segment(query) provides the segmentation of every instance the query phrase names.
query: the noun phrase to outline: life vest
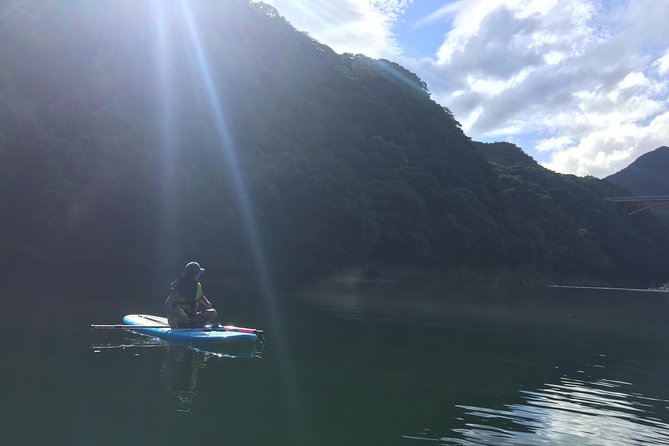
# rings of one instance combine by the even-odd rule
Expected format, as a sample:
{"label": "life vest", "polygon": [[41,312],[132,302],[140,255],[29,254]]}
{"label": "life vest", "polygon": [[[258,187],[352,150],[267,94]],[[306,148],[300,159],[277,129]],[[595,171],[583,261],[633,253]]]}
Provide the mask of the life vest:
{"label": "life vest", "polygon": [[203,295],[201,282],[196,282],[196,290],[194,295],[186,295],[180,292],[177,288],[177,283],[176,281],[171,284],[170,288],[170,292],[176,291],[177,295],[174,306],[177,308],[183,309],[186,314],[191,315],[195,313],[198,304],[201,300]]}

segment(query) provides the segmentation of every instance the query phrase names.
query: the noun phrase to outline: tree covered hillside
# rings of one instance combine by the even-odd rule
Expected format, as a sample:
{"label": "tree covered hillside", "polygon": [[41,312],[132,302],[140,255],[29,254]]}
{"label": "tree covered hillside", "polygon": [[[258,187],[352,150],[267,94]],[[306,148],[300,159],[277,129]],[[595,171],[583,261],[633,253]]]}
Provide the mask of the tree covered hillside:
{"label": "tree covered hillside", "polygon": [[[243,0],[195,0],[187,2],[49,1],[3,3],[0,9],[0,198],[8,211],[0,216],[0,248],[11,258],[112,264],[176,264],[194,258],[209,266],[234,271],[249,271],[263,258],[271,270],[316,273],[361,266],[424,267],[490,269],[535,269],[554,275],[610,278],[624,273],[637,280],[658,280],[659,270],[628,270],[630,260],[658,259],[668,240],[649,220],[628,221],[614,204],[597,201],[610,192],[603,183],[589,179],[566,179],[536,166],[516,167],[486,160],[491,151],[475,147],[447,109],[432,101],[423,81],[397,64],[356,55],[340,55],[293,28],[273,8]],[[621,235],[614,249],[605,243],[615,234]],[[571,187],[547,187],[556,178]]]}
{"label": "tree covered hillside", "polygon": [[530,261],[541,270],[559,271],[576,279],[586,271],[589,276],[605,277],[610,281],[634,282],[634,278],[661,277],[667,265],[666,256],[656,243],[666,246],[667,230],[648,214],[638,215],[631,218],[624,213],[619,205],[605,201],[603,197],[620,196],[623,190],[607,181],[594,178],[558,174],[542,167],[516,146],[507,143],[475,144],[485,154],[497,172],[505,208],[515,230],[514,235],[524,248],[518,252],[521,257],[519,261]]}

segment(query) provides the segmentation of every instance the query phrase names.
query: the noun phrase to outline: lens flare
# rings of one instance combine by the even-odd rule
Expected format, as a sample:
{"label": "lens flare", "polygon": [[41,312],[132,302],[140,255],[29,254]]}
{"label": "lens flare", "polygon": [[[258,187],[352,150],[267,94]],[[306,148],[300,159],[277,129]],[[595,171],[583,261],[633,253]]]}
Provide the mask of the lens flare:
{"label": "lens flare", "polygon": [[181,0],[181,9],[196,61],[197,67],[202,79],[218,135],[223,156],[230,173],[238,207],[241,214],[258,279],[261,293],[269,318],[269,336],[272,340],[272,347],[277,353],[284,385],[286,402],[292,413],[294,434],[298,439],[308,436],[303,427],[309,424],[304,422],[304,411],[300,410],[301,405],[295,392],[297,388],[286,343],[286,338],[280,322],[272,281],[251,200],[242,175],[233,139],[229,131],[219,90],[216,86],[203,44],[200,38],[188,0]]}

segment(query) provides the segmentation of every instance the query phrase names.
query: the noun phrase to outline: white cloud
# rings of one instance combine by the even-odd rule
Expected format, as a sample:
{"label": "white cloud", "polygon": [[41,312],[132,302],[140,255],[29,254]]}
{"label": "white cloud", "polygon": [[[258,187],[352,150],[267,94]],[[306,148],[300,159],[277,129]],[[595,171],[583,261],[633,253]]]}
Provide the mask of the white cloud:
{"label": "white cloud", "polygon": [[[669,51],[666,46],[669,41],[669,0],[628,0],[611,4],[600,0],[502,0],[494,2],[481,0],[462,0],[447,9],[452,27],[433,59],[414,60],[405,57],[400,61],[425,79],[436,100],[449,107],[467,134],[474,138],[490,140],[493,136],[505,139],[521,134],[536,144],[532,147],[522,147],[528,151],[541,151],[551,159],[545,166],[561,172],[604,176],[624,167],[645,152],[669,143],[669,135],[658,123],[665,122],[669,107],[667,96],[669,89]],[[421,20],[422,26],[438,26],[439,13]]]}
{"label": "white cloud", "polygon": [[577,145],[558,151],[551,162],[544,164],[550,169],[584,175],[588,174],[601,177],[606,176],[620,169],[649,150],[648,147],[655,148],[666,145],[669,140],[669,111],[657,116],[646,126],[638,126],[631,124],[597,130],[590,133],[579,141]]}
{"label": "white cloud", "polygon": [[568,137],[551,137],[543,139],[536,147],[536,150],[541,151],[557,151],[565,149],[570,146],[574,142]]}
{"label": "white cloud", "polygon": [[447,4],[436,10],[427,16],[415,22],[413,26],[414,30],[425,26],[430,25],[442,20],[451,16],[459,10],[462,6],[463,0],[460,0],[455,2]]}
{"label": "white cloud", "polygon": [[381,13],[386,17],[392,20],[398,19],[412,2],[414,0],[369,0],[370,6]]}
{"label": "white cloud", "polygon": [[663,57],[659,58],[653,65],[657,67],[658,73],[658,74],[663,75],[665,75],[669,73],[669,50],[667,50]]}
{"label": "white cloud", "polygon": [[376,58],[388,58],[399,55],[401,51],[392,30],[392,25],[403,13],[413,0],[312,0],[306,1],[284,0],[270,0],[266,2],[277,8],[280,14],[288,19],[296,29],[308,32],[310,36],[327,45],[337,52],[361,53]]}

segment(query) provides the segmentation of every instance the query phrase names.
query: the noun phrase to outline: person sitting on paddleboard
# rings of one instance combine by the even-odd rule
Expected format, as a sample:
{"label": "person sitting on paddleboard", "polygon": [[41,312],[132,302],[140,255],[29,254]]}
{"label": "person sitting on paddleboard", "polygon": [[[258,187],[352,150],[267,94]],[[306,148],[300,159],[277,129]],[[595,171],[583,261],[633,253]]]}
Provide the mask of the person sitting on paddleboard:
{"label": "person sitting on paddleboard", "polygon": [[195,326],[201,326],[214,321],[217,316],[217,311],[213,308],[211,303],[202,292],[202,286],[198,279],[205,270],[196,262],[191,262],[186,265],[184,272],[170,285],[169,294],[165,303],[169,325],[173,328]]}

